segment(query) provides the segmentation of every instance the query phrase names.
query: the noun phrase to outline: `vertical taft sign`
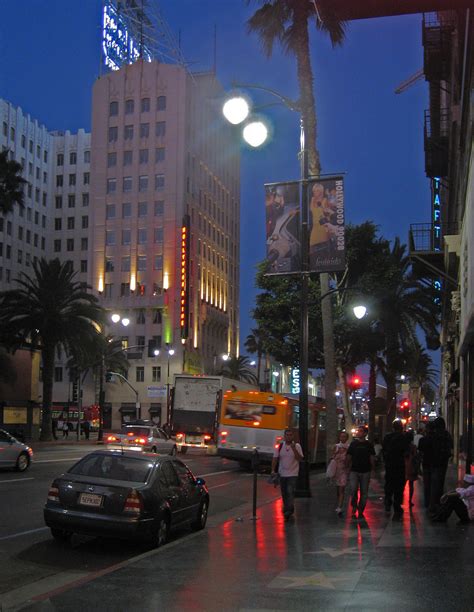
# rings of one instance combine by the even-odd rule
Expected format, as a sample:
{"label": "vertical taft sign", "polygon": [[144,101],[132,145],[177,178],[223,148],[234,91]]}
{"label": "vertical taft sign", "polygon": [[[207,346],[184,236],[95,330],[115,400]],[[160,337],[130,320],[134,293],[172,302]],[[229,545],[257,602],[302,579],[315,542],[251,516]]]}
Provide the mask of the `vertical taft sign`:
{"label": "vertical taft sign", "polygon": [[300,182],[289,183],[265,184],[266,232],[267,258],[270,274],[298,272],[301,270],[300,214]]}
{"label": "vertical taft sign", "polygon": [[183,224],[181,230],[181,248],[180,271],[180,322],[181,338],[186,339],[188,336],[189,331],[188,327],[189,311],[189,232],[189,217],[186,215],[183,219]]}
{"label": "vertical taft sign", "polygon": [[333,177],[310,181],[308,189],[309,231],[309,247],[310,271],[319,273],[343,270],[345,266],[345,227],[344,204],[344,186],[342,177]]}

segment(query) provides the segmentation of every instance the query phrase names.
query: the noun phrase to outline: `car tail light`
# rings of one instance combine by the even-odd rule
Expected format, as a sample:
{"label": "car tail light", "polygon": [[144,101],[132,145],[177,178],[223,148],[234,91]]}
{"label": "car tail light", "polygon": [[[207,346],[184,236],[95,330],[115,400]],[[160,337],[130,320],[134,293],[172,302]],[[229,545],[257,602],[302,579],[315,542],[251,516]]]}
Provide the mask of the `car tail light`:
{"label": "car tail light", "polygon": [[277,449],[278,449],[283,440],[283,437],[281,436],[277,436],[275,439],[275,443],[274,448]]}
{"label": "car tail light", "polygon": [[118,440],[120,439],[113,435],[108,435],[106,439],[106,442],[115,442],[120,441]]}
{"label": "car tail light", "polygon": [[133,488],[128,495],[125,503],[123,511],[129,513],[138,515],[142,512],[143,508],[143,500],[139,493],[135,490]]}
{"label": "car tail light", "polygon": [[226,431],[221,431],[220,434],[222,437],[226,437],[228,434],[228,432]]}
{"label": "car tail light", "polygon": [[179,439],[184,438],[184,433],[177,433],[176,436],[177,440],[179,437]]}
{"label": "car tail light", "polygon": [[204,440],[206,441],[211,440],[211,436],[209,435],[204,435]]}
{"label": "car tail light", "polygon": [[260,422],[258,421],[254,421],[253,424],[255,426],[259,426],[260,424]]}
{"label": "car tail light", "polygon": [[59,490],[57,486],[52,485],[49,490],[47,498],[48,501],[52,501],[59,502]]}
{"label": "car tail light", "polygon": [[134,442],[138,444],[144,444],[146,443],[146,439],[141,437],[139,438],[135,438]]}
{"label": "car tail light", "polygon": [[127,436],[132,437],[135,435],[134,432],[129,432],[128,431]]}
{"label": "car tail light", "polygon": [[33,451],[30,447],[26,447],[28,448],[26,449],[30,457],[33,457]]}

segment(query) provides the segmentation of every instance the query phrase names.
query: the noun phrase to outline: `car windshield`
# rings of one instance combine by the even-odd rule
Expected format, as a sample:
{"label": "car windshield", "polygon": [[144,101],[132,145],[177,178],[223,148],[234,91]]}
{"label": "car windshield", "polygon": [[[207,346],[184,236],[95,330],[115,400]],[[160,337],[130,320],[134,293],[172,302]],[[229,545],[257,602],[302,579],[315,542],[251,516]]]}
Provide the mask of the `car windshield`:
{"label": "car windshield", "polygon": [[74,465],[69,471],[70,474],[92,477],[106,478],[106,479],[127,481],[134,482],[146,482],[153,465],[150,461],[121,455],[112,455],[92,454],[87,456]]}
{"label": "car windshield", "polygon": [[135,436],[146,437],[147,437],[152,434],[150,428],[146,427],[134,427],[128,426],[126,427],[122,427],[121,432],[121,433],[131,437]]}

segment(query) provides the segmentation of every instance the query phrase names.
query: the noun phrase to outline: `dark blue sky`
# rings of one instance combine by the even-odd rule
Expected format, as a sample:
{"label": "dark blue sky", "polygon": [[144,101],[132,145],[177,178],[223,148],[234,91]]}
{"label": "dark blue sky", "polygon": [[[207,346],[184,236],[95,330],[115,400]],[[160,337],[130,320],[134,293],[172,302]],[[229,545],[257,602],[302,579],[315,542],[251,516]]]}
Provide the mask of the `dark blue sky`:
{"label": "dark blue sky", "polygon": [[[318,32],[312,36],[312,55],[319,126],[318,144],[324,173],[346,172],[346,219],[353,224],[372,219],[387,239],[399,236],[406,243],[409,223],[430,221],[429,183],[424,174],[423,139],[423,111],[428,105],[426,84],[420,81],[401,95],[393,94],[396,86],[422,67],[421,15],[354,22],[349,24],[346,43],[334,51],[328,40]],[[50,129],[90,130],[91,87],[99,73],[101,0],[0,0],[0,95],[39,119]],[[245,21],[258,4],[247,6],[243,0],[161,0],[161,11],[176,36],[180,33],[182,49],[192,69],[203,70],[212,67],[214,28],[217,24],[217,74],[224,86],[229,88],[232,80],[265,85],[293,98],[298,97],[294,61],[277,51],[270,61],[263,56],[255,36],[246,34]],[[265,255],[263,183],[298,178],[297,152],[299,145],[298,116],[284,108],[272,107],[267,110],[273,122],[273,140],[262,151],[243,150],[241,184],[241,338],[245,338],[251,327],[249,312],[253,306],[255,266]],[[273,101],[260,94],[254,98],[259,105]]]}

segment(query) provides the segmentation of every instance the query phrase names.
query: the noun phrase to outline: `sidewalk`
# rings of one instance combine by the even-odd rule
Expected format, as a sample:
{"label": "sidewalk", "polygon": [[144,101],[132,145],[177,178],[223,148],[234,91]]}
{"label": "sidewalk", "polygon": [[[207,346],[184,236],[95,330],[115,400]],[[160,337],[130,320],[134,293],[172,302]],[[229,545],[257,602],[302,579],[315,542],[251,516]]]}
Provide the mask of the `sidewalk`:
{"label": "sidewalk", "polygon": [[[24,609],[35,611],[74,611],[94,609],[98,604],[101,611],[120,612],[138,608],[142,611],[254,611],[285,610],[434,611],[472,612],[474,608],[474,525],[458,526],[453,516],[447,524],[429,523],[420,505],[421,483],[416,486],[414,511],[404,513],[402,522],[394,522],[383,510],[381,481],[373,481],[365,520],[337,517],[334,511],[334,491],[320,476],[312,477],[313,498],[297,500],[296,518],[287,524],[282,520],[280,500],[258,507],[258,521],[251,521],[251,504],[244,508],[244,514],[233,511],[231,518],[213,517],[205,531],[187,537],[183,534],[162,549],[148,552],[90,579],[42,596]],[[259,487],[270,486],[261,478]],[[243,515],[243,521],[234,520]]]}
{"label": "sidewalk", "polygon": [[28,441],[24,443],[28,444],[34,450],[32,451],[43,450],[58,447],[70,446],[72,447],[102,444],[103,443],[98,441],[98,431],[91,432],[89,440],[85,439],[83,434],[78,441],[77,436],[77,432],[69,432],[69,436],[63,439],[61,431],[58,434],[57,440],[43,441]]}

